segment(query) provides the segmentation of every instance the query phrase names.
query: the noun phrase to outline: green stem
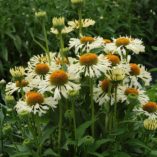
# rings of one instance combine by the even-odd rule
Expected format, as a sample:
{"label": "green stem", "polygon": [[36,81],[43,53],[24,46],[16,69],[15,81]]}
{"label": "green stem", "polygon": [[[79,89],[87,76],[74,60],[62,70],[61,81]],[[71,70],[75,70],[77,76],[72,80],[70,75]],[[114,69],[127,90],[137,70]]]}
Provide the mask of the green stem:
{"label": "green stem", "polygon": [[36,144],[37,152],[38,157],[41,157],[41,146],[39,141],[39,137],[41,136],[40,126],[38,118],[37,119],[36,115],[32,114],[32,124],[33,122],[32,126],[32,130],[33,132],[32,131],[34,138]]}
{"label": "green stem", "polygon": [[115,127],[117,127],[117,84],[115,87],[115,94],[114,99],[115,97],[114,110],[114,115],[115,123]]}
{"label": "green stem", "polygon": [[109,118],[108,113],[106,113],[105,120],[105,131],[108,132],[109,124]]}
{"label": "green stem", "polygon": [[62,59],[62,63],[64,66],[64,42],[63,37],[61,31],[59,34],[60,45],[60,49],[61,47],[60,54]]}
{"label": "green stem", "polygon": [[59,106],[59,120],[58,133],[58,149],[59,157],[61,157],[61,144],[62,130],[62,113],[63,115],[62,111],[63,113],[62,108],[62,103],[60,103]]}
{"label": "green stem", "polygon": [[91,110],[92,118],[91,116],[92,125],[91,129],[92,133],[93,138],[94,137],[95,127],[95,122],[94,124],[95,118],[95,111],[94,106],[93,93],[93,78],[90,78],[90,98],[91,106]]}
{"label": "green stem", "polygon": [[82,23],[82,12],[81,8],[78,9],[79,23],[79,36],[81,37],[83,35],[82,26],[83,28]]}
{"label": "green stem", "polygon": [[42,28],[45,40],[46,46],[46,56],[47,54],[49,65],[51,63],[50,54],[48,44],[47,31],[46,33],[45,23],[43,21],[42,26]]}
{"label": "green stem", "polygon": [[[72,107],[73,117],[73,121],[74,133],[74,137],[76,141],[76,123],[75,110],[75,105],[74,100],[72,100]],[[73,99],[75,98],[71,98]]]}

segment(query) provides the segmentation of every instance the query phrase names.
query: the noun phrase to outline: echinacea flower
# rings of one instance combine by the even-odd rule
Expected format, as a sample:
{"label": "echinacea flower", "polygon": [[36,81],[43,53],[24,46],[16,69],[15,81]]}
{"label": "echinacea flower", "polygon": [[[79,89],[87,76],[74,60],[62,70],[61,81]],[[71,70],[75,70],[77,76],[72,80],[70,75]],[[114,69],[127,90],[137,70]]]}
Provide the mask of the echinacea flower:
{"label": "echinacea flower", "polygon": [[145,51],[145,46],[144,48],[142,40],[136,38],[128,37],[120,37],[118,38],[113,40],[113,41],[117,47],[121,47],[126,48],[126,49],[131,51],[136,54],[140,54],[138,53],[143,52]]}
{"label": "echinacea flower", "polygon": [[131,63],[130,66],[130,74],[128,76],[125,80],[125,82],[130,84],[130,85],[138,87],[142,87],[143,85],[147,86],[149,85],[151,80],[152,80],[152,78],[150,74],[145,68],[143,65],[135,64],[136,63]]}
{"label": "echinacea flower", "polygon": [[99,82],[98,87],[94,87],[93,92],[93,97],[94,95],[93,99],[96,100],[94,101],[100,105],[100,106],[106,104],[104,103],[109,103],[111,99],[111,105],[112,105],[114,101],[113,102],[112,96],[109,95],[110,90],[109,92],[109,90],[111,86],[111,81],[107,79],[105,79],[100,81]]}
{"label": "echinacea flower", "polygon": [[48,57],[44,55],[40,55],[34,56],[30,59],[28,63],[28,67],[26,69],[27,73],[27,77],[26,78],[30,79],[28,80],[33,79],[43,79],[44,76],[54,69],[58,69],[61,67],[59,66],[54,62],[55,56],[57,54],[53,53],[50,53],[51,60],[51,64],[50,66],[47,58]]}
{"label": "echinacea flower", "polygon": [[116,39],[114,37],[113,42],[106,43],[105,47],[104,45],[104,50],[106,53],[110,53],[112,52],[114,53],[118,51],[125,50],[129,50],[133,53],[135,54],[139,54],[141,52],[145,52],[145,48],[143,44],[142,40],[135,38],[129,37],[125,36],[127,37],[120,37]]}
{"label": "echinacea flower", "polygon": [[107,59],[105,59],[103,55],[99,55],[98,57],[95,53],[87,53],[85,54],[84,54],[80,56],[79,55],[79,60],[75,60],[77,61],[69,67],[72,72],[76,74],[84,74],[84,76],[89,76],[91,78],[97,78],[101,76],[102,74],[106,74],[107,70],[111,69],[110,68],[110,64],[111,65]]}
{"label": "echinacea flower", "polygon": [[117,97],[118,101],[123,102],[129,103],[128,96],[128,95],[132,95],[136,96],[137,100],[141,103],[139,104],[143,104],[149,101],[149,99],[147,95],[146,95],[144,90],[130,86],[126,85],[120,85],[119,87],[118,85]]}
{"label": "echinacea flower", "polygon": [[28,86],[29,82],[28,81],[23,79],[24,80],[19,80],[18,82],[18,80],[14,82],[11,82],[7,83],[5,91],[7,95],[11,95],[15,92],[28,91],[30,90],[30,87]]}
{"label": "echinacea flower", "polygon": [[52,74],[47,75],[45,80],[41,81],[39,87],[39,91],[43,93],[45,92],[49,92],[52,93],[55,100],[59,100],[63,97],[62,96],[65,98],[68,98],[68,92],[72,90],[79,90],[80,88],[80,84],[78,83],[79,79],[78,75],[73,75],[72,73],[68,73],[68,69],[67,71],[61,70],[55,70],[50,73]]}
{"label": "echinacea flower", "polygon": [[45,97],[41,94],[39,92],[31,91],[29,92],[27,92],[24,100],[22,100],[22,99],[18,101],[15,107],[16,110],[18,114],[25,112],[29,113],[38,114],[40,117],[43,113],[44,115],[49,109],[50,108],[55,109],[58,102],[56,101],[51,97]]}
{"label": "echinacea flower", "polygon": [[74,49],[74,51],[77,56],[78,54],[91,51],[93,49],[102,47],[104,45],[103,38],[99,37],[94,38],[90,36],[85,36],[83,37],[79,38],[81,39],[75,38],[71,38],[69,42],[69,49],[75,48]]}
{"label": "echinacea flower", "polygon": [[112,65],[116,65],[120,63],[120,57],[118,55],[112,54],[108,54],[104,56],[110,61]]}
{"label": "echinacea flower", "polygon": [[141,115],[141,114],[146,116],[147,117],[152,119],[156,119],[157,117],[157,103],[155,102],[148,101],[147,103],[141,104],[141,106],[135,107],[133,111],[134,111],[138,114],[136,115]]}

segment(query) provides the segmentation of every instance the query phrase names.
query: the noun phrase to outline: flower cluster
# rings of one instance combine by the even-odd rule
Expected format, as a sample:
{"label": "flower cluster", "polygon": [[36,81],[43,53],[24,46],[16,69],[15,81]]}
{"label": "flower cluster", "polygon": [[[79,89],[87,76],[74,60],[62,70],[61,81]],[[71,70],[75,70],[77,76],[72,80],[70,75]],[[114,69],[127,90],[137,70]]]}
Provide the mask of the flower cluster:
{"label": "flower cluster", "polygon": [[[15,108],[18,113],[30,113],[37,114],[40,116],[47,113],[50,108],[54,110],[61,101],[65,99],[69,99],[71,91],[75,93],[80,93],[80,98],[84,93],[78,92],[83,90],[83,84],[88,82],[87,86],[89,87],[89,97],[91,97],[91,104],[100,105],[102,109],[108,104],[112,110],[112,106],[114,106],[114,112],[118,112],[117,104],[131,105],[129,97],[132,96],[138,101],[138,106],[134,107],[133,111],[139,115],[143,114],[150,119],[156,119],[157,113],[157,105],[155,102],[151,102],[146,94],[144,87],[150,85],[151,78],[150,74],[143,65],[134,63],[131,55],[137,55],[144,52],[145,50],[142,40],[136,38],[125,36],[109,39],[105,39],[99,36],[95,37],[83,35],[82,28],[91,26],[95,24],[95,21],[88,19],[81,19],[68,22],[68,26],[66,26],[64,17],[55,18],[52,19],[52,25],[51,32],[59,36],[60,44],[60,48],[59,52],[49,52],[47,47],[46,54],[34,56],[28,61],[28,67],[16,67],[9,70],[12,76],[12,81],[6,85],[6,95],[12,95],[16,92],[18,96]],[[71,38],[69,41],[68,48],[66,48],[67,54],[64,54],[64,45],[63,34],[70,32],[75,29],[79,29],[79,38]],[[73,4],[82,4],[83,1],[72,1]]]}

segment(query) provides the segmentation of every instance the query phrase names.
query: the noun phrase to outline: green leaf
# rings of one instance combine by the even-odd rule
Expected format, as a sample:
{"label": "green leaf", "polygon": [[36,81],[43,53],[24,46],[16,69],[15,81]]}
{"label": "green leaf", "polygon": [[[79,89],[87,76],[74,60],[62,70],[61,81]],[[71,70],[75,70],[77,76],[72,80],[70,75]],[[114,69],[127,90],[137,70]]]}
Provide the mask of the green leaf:
{"label": "green leaf", "polygon": [[20,37],[17,35],[15,36],[13,42],[14,40],[14,44],[19,53],[21,50],[22,42]]}
{"label": "green leaf", "polygon": [[86,121],[86,122],[80,125],[76,130],[76,138],[79,139],[83,136],[86,130],[86,129],[90,127],[92,123],[92,121]]}
{"label": "green leaf", "polygon": [[133,140],[129,140],[127,143],[132,146],[136,148],[139,148],[137,147],[142,148],[149,150],[150,152],[151,149],[149,147],[139,140],[135,139],[131,139]]}
{"label": "green leaf", "polygon": [[152,49],[156,51],[157,51],[157,46],[151,46]]}
{"label": "green leaf", "polygon": [[51,135],[54,131],[56,128],[54,127],[48,126],[48,128],[47,126],[45,130],[43,130],[43,133],[39,140],[40,140],[40,145],[42,145],[45,141],[45,140],[49,139]]}
{"label": "green leaf", "polygon": [[96,152],[88,152],[89,154],[97,157],[105,157],[101,154]]}
{"label": "green leaf", "polygon": [[111,142],[114,142],[114,139],[100,139],[102,140],[98,140],[95,142],[93,150],[95,151],[96,150],[103,144]]}
{"label": "green leaf", "polygon": [[157,68],[152,68],[148,71],[151,72],[157,72]]}
{"label": "green leaf", "polygon": [[62,148],[68,151],[69,150],[68,146],[71,145],[76,145],[76,141],[71,140],[73,139],[68,139]]}
{"label": "green leaf", "polygon": [[10,157],[27,157],[33,154],[30,153],[32,152],[19,152],[13,155],[10,155]]}
{"label": "green leaf", "polygon": [[8,51],[6,47],[4,46],[2,46],[2,48],[1,57],[6,61],[8,61]]}
{"label": "green leaf", "polygon": [[149,157],[157,157],[157,150],[152,150],[149,155],[151,156]]}
{"label": "green leaf", "polygon": [[53,150],[49,148],[49,149],[46,150],[43,155],[44,156],[52,155],[52,157],[58,157],[58,154],[53,151]]}
{"label": "green leaf", "polygon": [[119,152],[117,153],[116,151],[116,155],[113,156],[116,157],[132,157],[130,155],[124,152]]}

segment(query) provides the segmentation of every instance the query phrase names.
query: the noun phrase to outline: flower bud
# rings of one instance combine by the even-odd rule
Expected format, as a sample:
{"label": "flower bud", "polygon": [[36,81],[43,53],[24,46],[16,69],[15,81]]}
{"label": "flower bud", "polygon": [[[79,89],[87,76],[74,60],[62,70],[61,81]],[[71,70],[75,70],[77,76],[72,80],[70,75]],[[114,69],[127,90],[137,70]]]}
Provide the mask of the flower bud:
{"label": "flower bud", "polygon": [[40,12],[35,12],[35,15],[37,18],[46,17],[46,15],[47,15],[45,11],[38,11]]}
{"label": "flower bud", "polygon": [[28,111],[24,110],[18,113],[21,118],[23,118],[27,117],[30,113]]}
{"label": "flower bud", "polygon": [[2,130],[4,135],[6,135],[10,134],[10,133],[12,130],[12,128],[10,124],[5,124],[5,125]]}
{"label": "flower bud", "polygon": [[54,17],[52,20],[53,27],[59,31],[60,33],[62,29],[63,30],[65,26],[65,21],[64,17],[58,17],[60,18]]}
{"label": "flower bud", "polygon": [[83,4],[84,0],[71,0],[71,3],[77,8],[79,8],[83,6]]}
{"label": "flower bud", "polygon": [[11,105],[12,106],[16,104],[16,102],[13,96],[11,95],[6,95],[5,97],[5,101],[8,106]]}
{"label": "flower bud", "polygon": [[157,129],[157,120],[155,119],[145,119],[143,125],[144,123],[144,128],[148,130],[152,130],[152,131]]}
{"label": "flower bud", "polygon": [[30,146],[32,143],[30,139],[26,139],[23,141],[23,145]]}
{"label": "flower bud", "polygon": [[91,136],[88,135],[84,137],[83,140],[83,144],[87,146],[93,144],[94,142],[94,138]]}
{"label": "flower bud", "polygon": [[15,81],[19,81],[23,79],[25,72],[25,71],[24,67],[20,66],[18,67],[12,68],[11,67],[10,72],[12,76]]}
{"label": "flower bud", "polygon": [[6,84],[6,82],[3,78],[0,82],[0,86],[2,86]]}
{"label": "flower bud", "polygon": [[64,115],[67,120],[68,118],[70,121],[73,117],[73,111],[71,110],[67,110]]}
{"label": "flower bud", "polygon": [[68,94],[70,97],[74,97],[79,95],[79,91],[77,90],[70,90],[69,89]]}
{"label": "flower bud", "polygon": [[123,69],[119,68],[114,68],[111,72],[111,80],[114,81],[122,81],[125,77],[125,73]]}

